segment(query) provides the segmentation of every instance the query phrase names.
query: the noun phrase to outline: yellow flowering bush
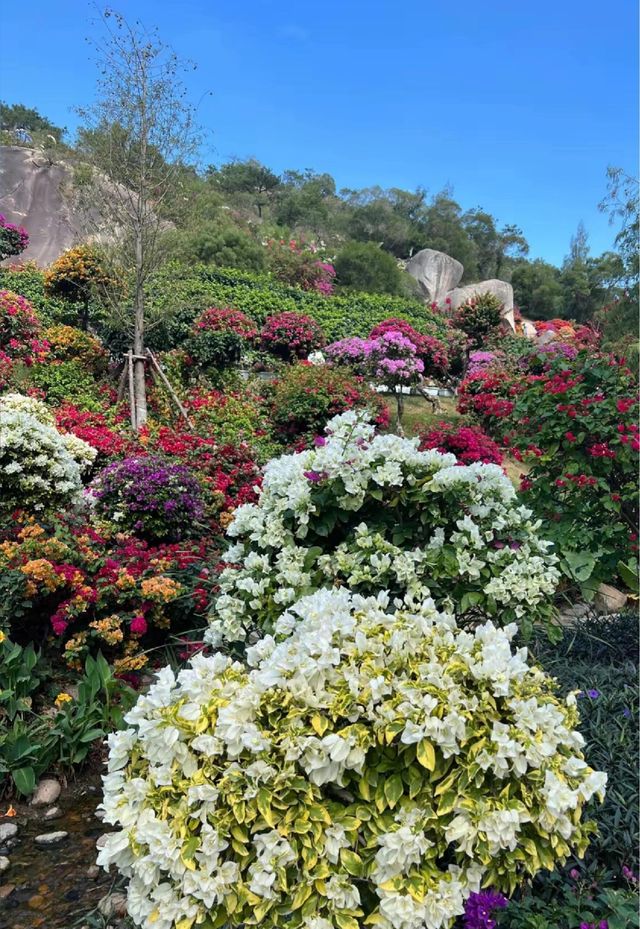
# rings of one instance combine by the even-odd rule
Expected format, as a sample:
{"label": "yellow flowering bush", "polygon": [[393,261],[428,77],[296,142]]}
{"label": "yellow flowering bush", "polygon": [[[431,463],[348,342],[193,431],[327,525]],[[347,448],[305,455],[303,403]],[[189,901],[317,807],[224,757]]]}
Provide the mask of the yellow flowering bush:
{"label": "yellow flowering bush", "polygon": [[526,649],[511,649],[515,625],[498,628],[490,621],[470,631],[459,628],[452,615],[438,611],[432,599],[392,613],[386,593],[367,599],[344,590],[322,590],[299,601],[277,621],[275,631],[247,651],[248,668],[221,654],[194,657],[191,666],[177,675],[167,667],[126,718],[129,729],[110,736],[109,774],[104,779],[105,822],[115,825],[98,857],[104,867],[114,864],[128,879],[128,913],[143,929],[215,929],[258,926],[265,929],[359,929],[367,924],[386,929],[444,929],[463,913],[465,900],[483,885],[510,891],[529,876],[585,851],[592,825],[581,821],[585,802],[604,791],[606,775],[588,768],[582,756],[575,695],[561,701],[550,678],[528,662]]}
{"label": "yellow flowering bush", "polygon": [[44,336],[49,344],[49,357],[55,361],[76,361],[96,374],[102,374],[106,369],[108,358],[108,353],[96,337],[73,326],[58,324],[45,329]]}

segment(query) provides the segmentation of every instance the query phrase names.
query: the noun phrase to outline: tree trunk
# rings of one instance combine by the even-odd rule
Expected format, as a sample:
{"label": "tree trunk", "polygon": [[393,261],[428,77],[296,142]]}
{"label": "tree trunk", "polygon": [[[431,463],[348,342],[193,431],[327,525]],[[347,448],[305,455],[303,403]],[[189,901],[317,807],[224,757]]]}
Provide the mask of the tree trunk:
{"label": "tree trunk", "polygon": [[138,431],[147,421],[147,409],[145,371],[144,318],[143,258],[142,236],[139,231],[136,237],[136,282],[134,312],[134,373],[135,407],[136,427]]}
{"label": "tree trunk", "polygon": [[404,431],[402,425],[402,419],[404,412],[404,395],[402,392],[402,386],[396,387],[397,418],[396,426],[399,436],[404,436]]}
{"label": "tree trunk", "polygon": [[85,299],[82,304],[82,307],[80,317],[80,327],[84,332],[88,332],[89,314],[89,300]]}

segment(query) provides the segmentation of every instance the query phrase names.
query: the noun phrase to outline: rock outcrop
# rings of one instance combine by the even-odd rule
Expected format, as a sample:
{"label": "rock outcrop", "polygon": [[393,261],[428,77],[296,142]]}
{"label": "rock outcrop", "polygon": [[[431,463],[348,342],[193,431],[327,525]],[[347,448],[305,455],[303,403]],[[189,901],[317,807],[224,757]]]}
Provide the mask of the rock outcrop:
{"label": "rock outcrop", "polygon": [[405,269],[418,283],[423,295],[427,302],[441,302],[449,291],[456,288],[461,279],[464,272],[464,267],[460,262],[446,254],[429,248],[424,248],[407,261]]}
{"label": "rock outcrop", "polygon": [[47,266],[82,238],[80,217],[73,210],[70,194],[72,179],[71,169],[62,163],[51,164],[43,154],[32,149],[16,146],[3,146],[0,150],[0,212],[10,222],[25,228],[30,236],[29,247],[16,259],[9,259],[9,262],[19,260],[21,264],[31,260],[41,267]]}
{"label": "rock outcrop", "polygon": [[477,295],[489,292],[495,296],[503,305],[502,316],[515,332],[514,305],[514,298],[512,284],[498,279],[491,279],[451,289],[446,295],[450,302],[451,310],[455,309]]}

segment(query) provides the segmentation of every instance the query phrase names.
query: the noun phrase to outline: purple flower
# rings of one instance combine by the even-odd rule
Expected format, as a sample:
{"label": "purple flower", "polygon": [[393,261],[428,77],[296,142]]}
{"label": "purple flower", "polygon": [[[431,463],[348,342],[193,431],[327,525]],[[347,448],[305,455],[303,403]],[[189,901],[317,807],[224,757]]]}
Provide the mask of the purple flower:
{"label": "purple flower", "polygon": [[326,438],[322,436],[316,436],[314,440],[314,445],[318,447],[322,447],[326,445]]}
{"label": "purple flower", "polygon": [[631,718],[632,714],[630,709],[628,707],[624,707],[622,713],[622,714],[626,719]]}
{"label": "purple flower", "polygon": [[634,884],[638,882],[638,878],[631,869],[627,865],[623,865],[622,869],[622,873],[625,879],[630,882]]}
{"label": "purple flower", "polygon": [[579,691],[577,695],[578,698],[582,698],[586,695],[591,699],[596,699],[600,697],[601,693],[598,689],[592,688],[585,691]]}
{"label": "purple flower", "polygon": [[315,483],[321,481],[327,476],[325,472],[319,472],[311,470],[303,472],[304,476],[311,482]]}
{"label": "purple flower", "polygon": [[464,929],[494,929],[497,921],[491,917],[495,910],[506,907],[508,903],[508,899],[500,893],[489,890],[471,894],[465,902]]}

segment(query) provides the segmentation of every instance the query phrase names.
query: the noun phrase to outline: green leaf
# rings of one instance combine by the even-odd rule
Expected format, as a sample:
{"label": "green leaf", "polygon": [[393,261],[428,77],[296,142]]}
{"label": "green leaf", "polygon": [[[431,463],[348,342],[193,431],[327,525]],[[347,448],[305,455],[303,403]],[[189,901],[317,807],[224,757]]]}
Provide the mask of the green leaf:
{"label": "green leaf", "polygon": [[384,782],[384,793],[390,808],[394,808],[400,798],[403,794],[404,788],[402,778],[400,774],[395,774]]}
{"label": "green leaf", "polygon": [[436,762],[435,751],[432,743],[425,739],[424,739],[417,745],[416,756],[419,763],[425,768],[430,771],[435,770]]}
{"label": "green leaf", "polygon": [[362,860],[359,855],[349,849],[343,848],[340,852],[340,857],[341,863],[347,871],[350,874],[356,877],[362,877],[364,870],[364,865]]}
{"label": "green leaf", "polygon": [[24,796],[28,796],[34,791],[36,784],[36,777],[34,769],[30,766],[17,769],[12,772],[12,777],[17,790]]}

